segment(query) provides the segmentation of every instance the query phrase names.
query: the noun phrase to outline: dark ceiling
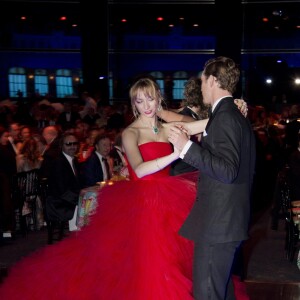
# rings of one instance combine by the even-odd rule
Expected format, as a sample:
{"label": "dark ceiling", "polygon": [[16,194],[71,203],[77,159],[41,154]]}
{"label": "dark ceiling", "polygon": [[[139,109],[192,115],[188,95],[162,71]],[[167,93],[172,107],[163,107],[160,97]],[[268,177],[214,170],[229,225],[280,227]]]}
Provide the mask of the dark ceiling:
{"label": "dark ceiling", "polygon": [[[141,32],[144,33],[150,31],[163,32],[169,30],[169,25],[180,26],[184,29],[186,34],[192,34],[196,33],[209,34],[215,31],[216,17],[215,6],[210,4],[213,1],[198,1],[200,3],[195,4],[197,1],[188,1],[184,4],[177,4],[178,1],[166,4],[166,1],[130,1],[135,4],[123,3],[126,1],[109,1],[108,10],[108,25],[111,30],[120,30],[127,33]],[[48,32],[52,30],[66,30],[71,33],[70,27],[76,23],[80,29],[82,7],[79,1],[64,0],[60,1],[50,0],[46,1],[42,0],[23,1],[17,0],[1,0],[0,18],[1,31],[8,30],[12,28],[17,31],[26,32]],[[243,16],[243,30],[254,35],[259,35],[272,33],[276,34],[300,32],[300,13],[300,1],[281,1],[281,3],[274,1],[245,1],[241,9]],[[67,21],[60,21],[60,17],[64,15],[67,17]],[[157,17],[164,17],[163,21],[157,21]],[[26,21],[21,21],[21,16],[26,16]],[[128,22],[121,22],[124,18]],[[198,23],[198,27],[192,26]],[[266,18],[267,22],[262,19]]]}

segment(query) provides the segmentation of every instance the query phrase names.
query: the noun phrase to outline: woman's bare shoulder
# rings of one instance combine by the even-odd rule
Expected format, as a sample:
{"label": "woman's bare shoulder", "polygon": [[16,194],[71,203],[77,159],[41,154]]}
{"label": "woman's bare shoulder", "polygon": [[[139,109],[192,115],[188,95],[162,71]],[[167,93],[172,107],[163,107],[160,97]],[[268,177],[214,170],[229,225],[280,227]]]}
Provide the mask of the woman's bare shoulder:
{"label": "woman's bare shoulder", "polygon": [[136,122],[133,122],[122,131],[122,139],[128,137],[133,136],[137,136],[138,134],[138,128],[135,123]]}

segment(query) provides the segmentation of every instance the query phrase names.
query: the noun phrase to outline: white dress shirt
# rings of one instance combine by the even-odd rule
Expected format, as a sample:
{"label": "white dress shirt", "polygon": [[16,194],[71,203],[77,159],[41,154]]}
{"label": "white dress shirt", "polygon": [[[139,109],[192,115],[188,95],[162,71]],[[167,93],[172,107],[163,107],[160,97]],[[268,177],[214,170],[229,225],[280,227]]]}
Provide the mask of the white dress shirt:
{"label": "white dress shirt", "polygon": [[98,157],[100,161],[103,173],[103,180],[107,180],[108,179],[108,175],[106,171],[106,167],[104,161],[101,159],[106,157],[104,157],[99,153],[97,151],[95,152]]}
{"label": "white dress shirt", "polygon": [[63,152],[62,152],[67,159],[70,164],[74,174],[76,177],[76,170],[74,170],[73,164],[73,160],[74,158]]}

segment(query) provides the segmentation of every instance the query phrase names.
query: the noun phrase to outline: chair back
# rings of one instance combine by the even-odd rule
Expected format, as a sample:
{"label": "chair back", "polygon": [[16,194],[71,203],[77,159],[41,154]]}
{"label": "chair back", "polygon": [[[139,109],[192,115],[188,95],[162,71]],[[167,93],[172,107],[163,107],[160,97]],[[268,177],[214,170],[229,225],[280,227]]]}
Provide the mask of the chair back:
{"label": "chair back", "polygon": [[[22,172],[15,174],[13,181],[13,194],[14,200],[18,207],[18,218],[16,218],[16,226],[19,227],[22,233],[26,234],[29,229],[30,225],[28,223],[28,218],[30,218],[31,216],[33,229],[37,229],[36,203],[38,197],[41,197],[41,189],[39,173],[39,169],[34,169]],[[23,209],[26,202],[28,208],[30,208],[30,211],[27,211],[23,216]]]}
{"label": "chair back", "polygon": [[282,207],[283,213],[285,216],[286,217],[290,217],[291,202],[290,191],[289,169],[290,168],[285,167],[284,169],[279,172],[278,177],[278,183],[280,186],[281,205]]}
{"label": "chair back", "polygon": [[21,172],[16,174],[14,187],[16,190],[14,191],[17,195],[21,203],[28,202],[32,202],[36,200],[36,199],[40,194],[40,186],[39,173],[39,169],[31,169],[33,170]]}

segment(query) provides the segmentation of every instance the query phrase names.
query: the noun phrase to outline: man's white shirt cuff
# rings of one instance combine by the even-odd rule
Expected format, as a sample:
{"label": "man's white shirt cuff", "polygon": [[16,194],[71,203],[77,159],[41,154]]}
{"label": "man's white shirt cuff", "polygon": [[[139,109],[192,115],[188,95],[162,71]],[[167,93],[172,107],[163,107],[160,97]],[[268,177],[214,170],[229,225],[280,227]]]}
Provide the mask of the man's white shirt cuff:
{"label": "man's white shirt cuff", "polygon": [[182,160],[183,159],[186,153],[189,149],[193,142],[189,140],[184,147],[181,152],[179,156]]}

